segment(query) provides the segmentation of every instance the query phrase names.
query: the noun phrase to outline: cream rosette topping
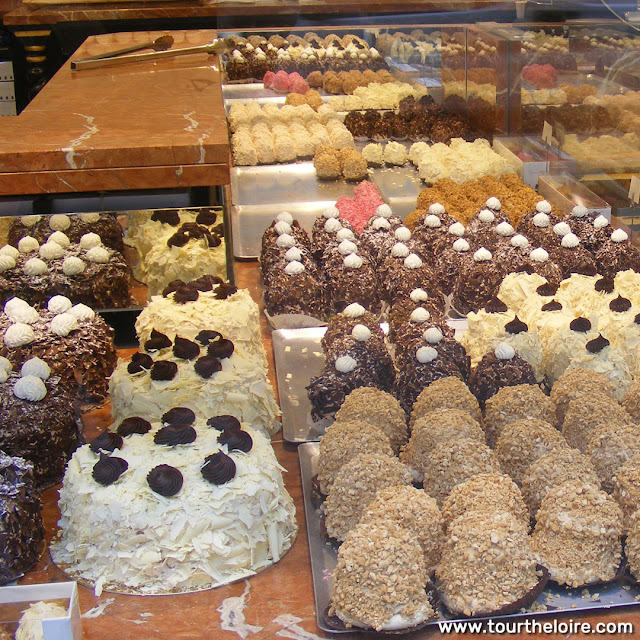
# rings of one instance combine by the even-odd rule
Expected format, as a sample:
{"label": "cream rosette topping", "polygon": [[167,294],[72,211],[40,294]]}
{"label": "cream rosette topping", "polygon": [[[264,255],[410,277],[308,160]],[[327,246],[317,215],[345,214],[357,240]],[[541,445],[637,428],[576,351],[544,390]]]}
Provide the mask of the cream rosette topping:
{"label": "cream rosette topping", "polygon": [[302,253],[298,247],[292,247],[286,251],[285,256],[285,261],[290,262],[294,261],[301,262],[302,260]]}
{"label": "cream rosette topping", "polygon": [[437,216],[444,215],[445,213],[445,207],[440,203],[434,203],[428,208],[428,213]]}
{"label": "cream rosette topping", "polygon": [[284,249],[288,249],[296,245],[295,239],[291,235],[287,234],[283,234],[278,237],[276,241],[276,247]]}
{"label": "cream rosette topping", "polygon": [[23,225],[28,228],[32,228],[39,222],[42,217],[41,215],[29,215],[27,216],[21,216],[20,220]]}
{"label": "cream rosette topping", "polygon": [[291,235],[292,229],[291,225],[284,221],[278,221],[274,226],[274,231],[278,236],[286,234]]}
{"label": "cream rosette topping", "polygon": [[56,242],[49,241],[39,247],[39,254],[42,259],[47,260],[53,260],[61,258],[64,253],[65,249]]}
{"label": "cream rosette topping", "polygon": [[79,216],[82,221],[88,224],[94,224],[100,221],[100,213],[80,213]]}
{"label": "cream rosette topping", "polygon": [[54,231],[64,231],[68,229],[71,225],[71,221],[68,215],[60,214],[56,214],[51,216],[49,220],[49,224],[50,228]]}
{"label": "cream rosette topping", "polygon": [[387,218],[391,217],[393,215],[392,212],[391,208],[386,204],[382,204],[377,207],[376,211],[376,215],[380,217]]}
{"label": "cream rosette topping", "polygon": [[448,233],[461,239],[466,230],[464,224],[457,222],[450,225],[448,229]]}
{"label": "cream rosette topping", "polygon": [[350,356],[340,356],[335,361],[335,368],[338,372],[343,373],[349,373],[353,371],[357,368],[358,364],[354,358]]}
{"label": "cream rosette topping", "polygon": [[14,259],[17,259],[21,252],[13,246],[9,245],[4,245],[0,250],[0,255],[4,256],[8,256]]}
{"label": "cream rosette topping", "polygon": [[26,261],[23,266],[23,270],[25,274],[31,277],[42,275],[48,272],[49,269],[46,263],[42,260],[34,257]]}
{"label": "cream rosette topping", "polygon": [[85,269],[85,263],[81,259],[74,256],[66,257],[63,262],[62,266],[64,274],[68,276],[72,276],[81,274]]}
{"label": "cream rosette topping", "polygon": [[549,215],[545,213],[540,212],[533,215],[532,222],[535,227],[541,228],[545,228],[549,227],[550,223],[550,219]]}
{"label": "cream rosette topping", "polygon": [[37,357],[34,357],[24,362],[21,368],[21,377],[33,376],[45,381],[50,377],[51,370],[48,364],[43,360]]}
{"label": "cream rosette topping", "polygon": [[571,216],[579,218],[582,218],[588,215],[589,211],[586,207],[579,205],[575,206],[574,206],[571,212]]}
{"label": "cream rosette topping", "polygon": [[420,288],[415,288],[417,289],[412,290],[409,296],[412,302],[417,303],[428,301],[429,297],[427,293],[424,289]]}
{"label": "cream rosette topping", "polygon": [[580,245],[580,240],[577,235],[571,233],[567,233],[569,234],[564,235],[561,243],[562,247],[567,248],[576,248]]}
{"label": "cream rosette topping", "polygon": [[410,253],[410,249],[404,244],[400,242],[394,244],[391,250],[391,256],[395,258],[406,258]]}
{"label": "cream rosette topping", "polygon": [[360,269],[363,265],[363,259],[358,255],[354,253],[348,255],[344,258],[343,263],[346,268],[355,269]]}
{"label": "cream rosette topping", "polygon": [[21,253],[26,254],[38,251],[40,245],[37,239],[30,236],[25,236],[19,240],[18,245],[18,251]]}
{"label": "cream rosette topping", "polygon": [[391,230],[391,225],[387,219],[383,217],[379,217],[374,220],[372,224],[372,228],[377,231],[380,230]]}
{"label": "cream rosette topping", "polygon": [[291,276],[294,275],[298,275],[302,274],[305,270],[305,266],[300,262],[294,260],[290,262],[285,266],[284,270],[286,274]]}
{"label": "cream rosette topping", "polygon": [[526,249],[529,245],[529,241],[525,236],[520,234],[515,234],[517,235],[512,236],[510,240],[510,245],[517,248]]}
{"label": "cream rosette topping", "polygon": [[7,328],[4,337],[4,342],[7,347],[12,348],[16,348],[31,343],[36,338],[33,329],[28,324],[22,323],[14,323]]}
{"label": "cream rosette topping", "polygon": [[413,310],[410,316],[410,320],[415,323],[422,324],[430,320],[431,316],[429,311],[423,307],[418,307]]}
{"label": "cream rosette topping", "polygon": [[485,206],[488,208],[495,211],[499,211],[501,208],[501,203],[499,199],[495,197],[491,197],[486,201]]}
{"label": "cream rosette topping", "polygon": [[543,201],[539,201],[536,205],[536,211],[540,213],[548,214],[551,213],[552,208],[550,203],[545,200],[541,200]]}
{"label": "cream rosette topping", "polygon": [[452,246],[453,250],[459,253],[466,252],[470,250],[470,245],[467,240],[463,238],[460,238],[454,242]]}
{"label": "cream rosette topping", "polygon": [[79,244],[82,249],[87,251],[95,247],[98,247],[102,245],[102,241],[99,235],[91,232],[82,235]]}
{"label": "cream rosette topping", "polygon": [[15,268],[16,264],[15,259],[10,256],[6,255],[0,255],[0,273]]}
{"label": "cream rosette topping", "polygon": [[323,210],[322,215],[325,218],[330,219],[334,219],[339,217],[339,210],[334,206],[330,206]]}
{"label": "cream rosette topping", "polygon": [[553,232],[556,236],[560,237],[564,237],[566,235],[571,233],[571,229],[569,225],[565,222],[560,222],[553,226]]}
{"label": "cream rosette topping", "polygon": [[6,382],[13,367],[11,363],[7,358],[0,356],[0,383]]}
{"label": "cream rosette topping", "polygon": [[68,335],[73,331],[78,328],[78,321],[76,317],[70,313],[66,312],[55,316],[51,321],[49,326],[52,333],[63,337]]}
{"label": "cream rosette topping", "polygon": [[431,327],[423,332],[423,339],[428,343],[432,345],[438,344],[443,338],[442,332],[436,327]]}
{"label": "cream rosette topping", "polygon": [[371,330],[367,326],[360,324],[356,324],[352,330],[351,334],[354,339],[360,342],[364,342],[368,341],[371,337]]}
{"label": "cream rosette topping", "polygon": [[542,263],[547,262],[549,258],[549,254],[546,250],[541,247],[531,250],[530,257],[533,262],[538,262]]}
{"label": "cream rosette topping", "polygon": [[423,346],[417,349],[416,352],[416,359],[419,363],[424,364],[429,363],[435,360],[438,356],[437,350],[432,347]]}
{"label": "cream rosette topping", "polygon": [[294,220],[293,216],[288,212],[284,211],[282,212],[276,216],[275,221],[278,222],[285,222],[290,225],[292,225],[294,221]]}
{"label": "cream rosette topping", "polygon": [[91,320],[95,318],[96,313],[89,307],[81,303],[78,303],[70,308],[67,313],[74,316],[77,320],[81,321],[86,320]]}
{"label": "cream rosette topping", "polygon": [[56,231],[49,235],[47,242],[53,242],[59,245],[64,248],[68,248],[70,244],[70,240],[67,235],[60,231]]}
{"label": "cream rosette topping", "polygon": [[503,237],[507,237],[515,235],[515,230],[511,224],[507,222],[502,222],[496,226],[495,231],[499,235]]}
{"label": "cream rosette topping", "polygon": [[338,246],[338,251],[341,255],[346,256],[355,253],[357,253],[358,249],[357,245],[353,242],[349,240],[343,240]]}
{"label": "cream rosette topping", "polygon": [[593,224],[594,228],[597,229],[601,229],[606,227],[610,224],[606,217],[603,215],[599,215],[594,219]]}
{"label": "cream rosette topping", "polygon": [[610,238],[612,242],[619,243],[626,242],[628,239],[628,234],[624,230],[620,229],[615,229],[612,233]]}
{"label": "cream rosette topping", "polygon": [[85,255],[87,259],[91,262],[101,264],[107,264],[109,261],[109,253],[107,249],[101,246],[97,246],[88,250]]}
{"label": "cream rosette topping", "polygon": [[407,242],[411,239],[412,235],[410,230],[406,227],[402,226],[397,228],[394,233],[394,238],[400,242]]}
{"label": "cream rosette topping", "polygon": [[14,297],[5,304],[4,311],[7,316],[12,322],[17,323],[32,324],[38,321],[40,318],[38,311],[21,298]]}
{"label": "cream rosette topping", "polygon": [[419,256],[411,252],[404,260],[404,266],[409,269],[417,269],[423,266],[423,263]]}
{"label": "cream rosette topping", "polygon": [[325,222],[324,229],[327,233],[335,233],[341,229],[342,229],[342,225],[337,218],[330,218]]}
{"label": "cream rosette topping", "polygon": [[511,360],[515,355],[515,349],[510,345],[506,343],[502,342],[495,347],[494,354],[498,360]]}
{"label": "cream rosette topping", "polygon": [[342,312],[342,315],[349,318],[355,318],[362,317],[366,313],[366,309],[361,305],[357,303],[348,304]]}
{"label": "cream rosette topping", "polygon": [[339,243],[345,240],[354,241],[355,237],[354,232],[346,228],[342,228],[337,231],[336,235],[336,239]]}
{"label": "cream rosette topping", "polygon": [[440,219],[437,215],[430,214],[425,217],[424,222],[424,226],[431,229],[435,229],[441,227],[442,223]]}
{"label": "cream rosette topping", "polygon": [[46,386],[41,378],[32,375],[28,375],[20,378],[16,381],[13,387],[13,393],[17,398],[31,402],[36,402],[42,400],[47,394]]}
{"label": "cream rosette topping", "polygon": [[486,262],[492,260],[492,255],[490,251],[483,247],[482,247],[474,253],[473,258],[475,262]]}
{"label": "cream rosette topping", "polygon": [[491,210],[487,209],[483,209],[478,213],[478,218],[482,223],[489,224],[495,222],[495,214]]}
{"label": "cream rosette topping", "polygon": [[73,304],[70,299],[64,296],[58,295],[53,297],[48,301],[47,306],[48,310],[57,315],[66,312],[72,308]]}

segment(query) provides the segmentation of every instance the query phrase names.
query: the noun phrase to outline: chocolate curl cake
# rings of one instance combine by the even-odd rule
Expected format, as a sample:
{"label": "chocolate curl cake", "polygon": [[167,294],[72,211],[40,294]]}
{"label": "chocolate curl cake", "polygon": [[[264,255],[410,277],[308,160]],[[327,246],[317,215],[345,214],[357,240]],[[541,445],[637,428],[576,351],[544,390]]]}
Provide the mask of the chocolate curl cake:
{"label": "chocolate curl cake", "polygon": [[319,318],[324,318],[326,306],[324,286],[307,271],[303,263],[294,260],[290,262],[282,269],[275,274],[264,294],[265,305],[270,315],[285,314],[301,314]]}
{"label": "chocolate curl cake", "polygon": [[491,252],[482,246],[473,255],[473,260],[464,264],[458,278],[453,287],[451,305],[460,314],[465,315],[471,311],[476,311],[486,305],[497,293],[504,275],[503,267],[494,260]]}

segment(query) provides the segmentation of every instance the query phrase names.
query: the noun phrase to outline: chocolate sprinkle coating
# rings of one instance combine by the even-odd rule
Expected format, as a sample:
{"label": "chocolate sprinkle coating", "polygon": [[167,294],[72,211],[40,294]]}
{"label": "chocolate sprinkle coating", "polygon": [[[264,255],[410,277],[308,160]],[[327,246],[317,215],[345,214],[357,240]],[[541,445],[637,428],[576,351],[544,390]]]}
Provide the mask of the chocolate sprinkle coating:
{"label": "chocolate sprinkle coating", "polygon": [[199,293],[197,289],[189,285],[180,286],[175,292],[173,299],[175,303],[181,304],[185,304],[186,302],[195,301],[199,298]]}
{"label": "chocolate sprinkle coating", "polygon": [[191,425],[195,422],[196,416],[192,410],[186,407],[174,407],[163,414],[161,419],[164,424],[181,425]]}
{"label": "chocolate sprinkle coating", "polygon": [[232,429],[234,430],[226,430],[221,433],[217,439],[220,444],[227,445],[229,451],[238,450],[247,453],[252,449],[253,441],[250,434],[245,431]]}
{"label": "chocolate sprinkle coating", "polygon": [[152,329],[149,340],[145,342],[144,347],[145,351],[154,351],[164,349],[172,346],[172,341],[164,334]]}
{"label": "chocolate sprinkle coating", "polygon": [[147,433],[151,430],[151,424],[143,418],[134,416],[125,419],[120,423],[117,429],[117,433],[123,438],[134,434],[139,434],[141,435]]}
{"label": "chocolate sprinkle coating", "polygon": [[555,296],[559,287],[559,285],[555,283],[551,282],[547,282],[537,287],[536,291],[539,295],[544,297]]}
{"label": "chocolate sprinkle coating", "polygon": [[594,287],[597,292],[611,293],[615,290],[615,283],[613,279],[608,277],[603,277],[596,281]]}
{"label": "chocolate sprinkle coating", "polygon": [[200,346],[196,343],[186,339],[176,336],[173,349],[173,353],[176,358],[187,360],[192,360],[200,355]]}
{"label": "chocolate sprinkle coating", "polygon": [[178,370],[178,366],[176,363],[169,361],[156,361],[151,369],[151,379],[155,381],[168,381],[173,379],[177,374]]}
{"label": "chocolate sprinkle coating", "polygon": [[142,353],[135,353],[132,357],[131,362],[127,365],[127,370],[129,374],[134,374],[151,368],[153,364],[153,359],[148,354]]}
{"label": "chocolate sprinkle coating", "polygon": [[221,431],[226,431],[241,430],[241,422],[235,417],[227,414],[212,417],[207,420],[207,425]]}
{"label": "chocolate sprinkle coating", "polygon": [[618,297],[610,302],[609,307],[612,312],[621,313],[628,311],[631,308],[632,304],[630,300],[619,295]]}
{"label": "chocolate sprinkle coating", "polygon": [[223,337],[219,332],[212,330],[201,330],[195,338],[197,342],[204,346],[206,346],[211,342]]}
{"label": "chocolate sprinkle coating", "polygon": [[234,461],[222,451],[216,453],[205,457],[205,463],[201,470],[203,478],[212,484],[220,485],[224,484],[234,478],[236,473],[236,466]]}
{"label": "chocolate sprinkle coating", "polygon": [[197,374],[204,379],[208,379],[215,373],[222,369],[222,365],[219,359],[214,356],[208,356],[210,355],[199,358],[195,363],[194,368]]}
{"label": "chocolate sprinkle coating", "polygon": [[100,452],[100,459],[94,466],[92,472],[92,476],[96,482],[104,486],[108,486],[114,483],[128,468],[128,464],[126,460],[118,457],[110,457]]}
{"label": "chocolate sprinkle coating", "polygon": [[516,316],[513,320],[505,325],[505,331],[513,335],[528,331],[528,325],[522,321]]}
{"label": "chocolate sprinkle coating", "polygon": [[147,474],[147,481],[150,488],[156,493],[163,496],[168,497],[175,495],[179,492],[183,484],[183,476],[179,470],[171,466],[163,464],[155,467]]}
{"label": "chocolate sprinkle coating", "polygon": [[502,313],[507,311],[508,309],[507,305],[498,298],[494,296],[485,306],[485,311],[488,313]]}
{"label": "chocolate sprinkle coating", "polygon": [[600,334],[598,335],[600,336],[586,343],[586,348],[589,352],[594,354],[599,352],[606,347],[609,346],[610,342]]}
{"label": "chocolate sprinkle coating", "polygon": [[579,317],[574,319],[570,324],[570,329],[576,332],[585,333],[591,330],[592,324],[588,319],[583,317]]}
{"label": "chocolate sprinkle coating", "polygon": [[112,452],[116,449],[121,449],[123,445],[123,440],[121,436],[116,433],[105,430],[90,443],[90,449],[96,454],[102,451]]}
{"label": "chocolate sprinkle coating", "polygon": [[180,223],[180,217],[177,211],[169,209],[170,210],[159,210],[155,211],[151,216],[151,221],[158,221],[167,224],[171,226],[178,226]]}
{"label": "chocolate sprinkle coating", "polygon": [[158,430],[154,436],[154,442],[159,445],[174,446],[188,444],[194,442],[197,436],[195,429],[190,426],[177,424],[175,425],[168,425]]}
{"label": "chocolate sprinkle coating", "polygon": [[548,311],[555,311],[562,310],[562,304],[556,300],[552,300],[552,301],[546,304],[541,307],[541,311],[547,312]]}
{"label": "chocolate sprinkle coating", "polygon": [[217,215],[215,211],[211,210],[205,210],[198,213],[195,222],[198,224],[208,226],[214,225],[217,219]]}
{"label": "chocolate sprinkle coating", "polygon": [[209,343],[207,351],[208,355],[222,359],[228,358],[233,354],[234,350],[234,345],[232,341],[222,338],[218,340]]}

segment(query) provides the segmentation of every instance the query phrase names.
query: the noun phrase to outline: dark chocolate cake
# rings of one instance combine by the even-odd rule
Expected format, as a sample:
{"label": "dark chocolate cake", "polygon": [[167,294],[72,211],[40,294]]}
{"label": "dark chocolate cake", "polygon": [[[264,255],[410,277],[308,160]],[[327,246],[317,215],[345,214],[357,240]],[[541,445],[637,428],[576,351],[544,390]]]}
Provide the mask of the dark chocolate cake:
{"label": "dark chocolate cake", "polygon": [[451,305],[460,314],[465,315],[471,311],[476,311],[482,308],[496,295],[504,275],[503,267],[494,260],[490,251],[483,247],[473,254],[473,260],[465,263],[453,287]]}
{"label": "dark chocolate cake", "polygon": [[614,279],[616,272],[630,269],[636,272],[640,272],[640,253],[636,247],[632,245],[628,238],[628,234],[621,229],[616,229],[611,234],[610,239],[603,243],[595,255],[595,260],[598,267],[598,271],[603,275]]}
{"label": "dark chocolate cake", "polygon": [[324,287],[312,274],[307,271],[301,262],[292,261],[285,268],[275,272],[264,294],[264,298],[266,309],[271,315],[284,314],[303,314],[318,318],[323,318],[326,312],[325,291]]}

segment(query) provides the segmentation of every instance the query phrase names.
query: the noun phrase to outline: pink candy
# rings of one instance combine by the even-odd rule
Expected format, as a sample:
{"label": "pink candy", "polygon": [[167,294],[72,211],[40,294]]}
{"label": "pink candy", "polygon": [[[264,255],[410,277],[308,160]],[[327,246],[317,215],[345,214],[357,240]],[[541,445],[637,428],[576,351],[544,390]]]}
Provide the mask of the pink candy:
{"label": "pink candy", "polygon": [[548,64],[543,65],[533,64],[522,68],[522,78],[534,86],[538,89],[549,89],[555,87],[557,80],[557,71],[552,65]]}
{"label": "pink candy", "polygon": [[291,87],[290,91],[294,93],[298,93],[304,95],[310,88],[307,82],[301,78],[292,80],[290,75]]}
{"label": "pink candy", "polygon": [[267,71],[264,76],[263,83],[265,88],[272,88],[275,77],[275,74],[271,71]]}
{"label": "pink candy", "polygon": [[335,206],[339,211],[341,217],[349,222],[359,234],[361,233],[370,217],[374,214],[378,206],[384,203],[375,185],[368,181],[363,181],[356,186],[353,199],[343,195],[338,199]]}
{"label": "pink candy", "polygon": [[290,88],[290,82],[288,74],[284,71],[280,69],[275,75],[273,79],[272,87],[275,91],[285,93],[289,92]]}

